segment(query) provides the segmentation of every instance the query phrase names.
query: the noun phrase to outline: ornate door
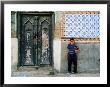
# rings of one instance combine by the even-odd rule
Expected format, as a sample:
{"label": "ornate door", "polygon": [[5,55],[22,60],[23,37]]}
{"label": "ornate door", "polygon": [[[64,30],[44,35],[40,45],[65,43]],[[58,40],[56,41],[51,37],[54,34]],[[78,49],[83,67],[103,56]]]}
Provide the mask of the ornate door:
{"label": "ornate door", "polygon": [[32,13],[28,14],[25,12],[26,13],[21,13],[18,19],[19,19],[20,25],[18,23],[18,27],[19,25],[20,27],[18,31],[19,35],[18,33],[19,39],[19,52],[20,54],[19,63],[20,67],[22,64],[22,66],[29,65],[27,66],[40,65],[52,65],[52,42],[51,44],[52,40],[52,14],[48,13],[48,15],[43,13],[38,13],[40,14],[35,13],[35,14]]}

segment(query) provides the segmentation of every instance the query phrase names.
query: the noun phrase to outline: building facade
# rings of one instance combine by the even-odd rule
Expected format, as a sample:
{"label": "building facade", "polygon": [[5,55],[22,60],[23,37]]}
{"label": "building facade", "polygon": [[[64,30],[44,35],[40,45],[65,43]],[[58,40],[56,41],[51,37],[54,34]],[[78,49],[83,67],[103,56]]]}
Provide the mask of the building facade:
{"label": "building facade", "polygon": [[18,67],[23,66],[36,66],[45,65],[43,66],[49,65],[59,72],[63,72],[66,73],[67,71],[67,45],[71,37],[75,38],[76,43],[79,47],[80,48],[80,52],[78,54],[78,72],[94,72],[99,73],[100,71],[100,12],[98,11],[65,11],[45,12],[18,12],[12,11],[11,14],[11,63],[11,68],[12,72],[16,71]]}

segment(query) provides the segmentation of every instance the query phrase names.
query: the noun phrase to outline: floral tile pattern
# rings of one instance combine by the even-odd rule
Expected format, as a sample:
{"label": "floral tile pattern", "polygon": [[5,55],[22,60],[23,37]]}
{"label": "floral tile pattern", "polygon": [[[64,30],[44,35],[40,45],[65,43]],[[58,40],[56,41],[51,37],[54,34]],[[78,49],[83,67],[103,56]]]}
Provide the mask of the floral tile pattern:
{"label": "floral tile pattern", "polygon": [[100,18],[98,14],[65,14],[64,17],[64,22],[65,20],[64,24],[65,22],[64,27],[64,36],[67,37],[73,37],[88,38],[99,38],[100,34],[100,26],[99,21],[100,23]]}

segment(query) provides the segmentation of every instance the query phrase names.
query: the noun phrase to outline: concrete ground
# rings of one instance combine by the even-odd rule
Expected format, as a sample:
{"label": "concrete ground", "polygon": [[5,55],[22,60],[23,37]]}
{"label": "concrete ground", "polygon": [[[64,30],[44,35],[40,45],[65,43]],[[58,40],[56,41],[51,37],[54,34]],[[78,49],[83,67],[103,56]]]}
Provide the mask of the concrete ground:
{"label": "concrete ground", "polygon": [[95,73],[91,72],[93,73],[88,72],[90,73],[84,73],[86,72],[81,73],[81,72],[76,74],[64,73],[59,73],[51,68],[52,67],[41,67],[37,69],[36,68],[28,67],[20,67],[19,70],[12,72],[11,76],[14,77],[99,77],[100,75],[100,73]]}

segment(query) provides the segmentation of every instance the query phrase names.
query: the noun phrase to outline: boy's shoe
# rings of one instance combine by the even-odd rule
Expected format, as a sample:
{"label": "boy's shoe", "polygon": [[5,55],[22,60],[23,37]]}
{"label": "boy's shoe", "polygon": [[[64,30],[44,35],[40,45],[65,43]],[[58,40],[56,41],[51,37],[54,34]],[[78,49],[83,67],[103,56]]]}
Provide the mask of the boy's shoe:
{"label": "boy's shoe", "polygon": [[70,71],[69,73],[68,71],[67,75],[71,75]]}
{"label": "boy's shoe", "polygon": [[79,73],[77,72],[70,72],[73,74]]}
{"label": "boy's shoe", "polygon": [[77,71],[73,73],[75,74],[79,72],[77,72]]}
{"label": "boy's shoe", "polygon": [[68,72],[68,74],[71,74],[71,72]]}
{"label": "boy's shoe", "polygon": [[71,74],[74,74],[74,72],[71,72]]}

